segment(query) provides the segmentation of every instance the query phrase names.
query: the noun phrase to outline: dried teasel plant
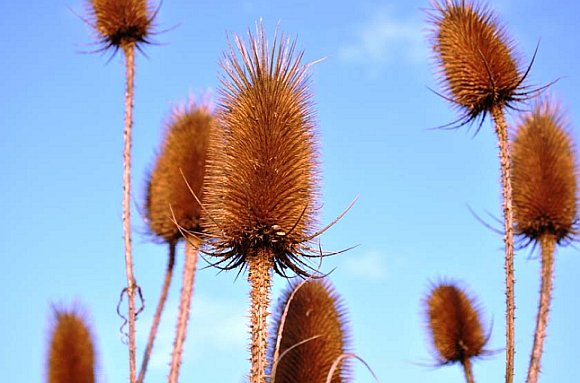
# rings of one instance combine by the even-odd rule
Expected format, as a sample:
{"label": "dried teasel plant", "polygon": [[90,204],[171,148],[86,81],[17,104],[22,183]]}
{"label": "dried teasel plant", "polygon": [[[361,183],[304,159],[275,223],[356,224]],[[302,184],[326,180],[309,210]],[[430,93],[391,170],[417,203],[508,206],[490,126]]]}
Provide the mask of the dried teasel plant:
{"label": "dried teasel plant", "polygon": [[472,369],[472,359],[483,356],[487,353],[485,347],[488,341],[488,337],[484,332],[482,325],[481,315],[476,303],[463,289],[453,282],[445,282],[434,285],[424,301],[426,319],[434,351],[437,356],[438,364],[442,365],[458,363],[462,365],[468,383],[474,383]]}
{"label": "dried teasel plant", "polygon": [[522,84],[530,71],[531,64],[525,72],[520,69],[520,65],[512,43],[492,12],[488,9],[469,0],[447,0],[443,2],[433,1],[434,10],[431,14],[431,23],[434,28],[432,34],[431,41],[441,80],[446,94],[442,96],[462,111],[462,116],[453,125],[461,126],[481,118],[480,127],[488,113],[492,116],[498,141],[501,172],[504,221],[506,292],[506,383],[512,383],[513,377],[515,348],[514,343],[515,302],[514,285],[514,261],[512,192],[510,166],[510,153],[508,135],[504,112],[505,107],[514,108],[514,103],[528,98],[540,89],[530,90]]}
{"label": "dried teasel plant", "polygon": [[53,307],[52,330],[51,330],[48,361],[48,383],[95,383],[95,367],[96,363],[95,348],[91,332],[85,318],[78,309],[69,309]]}
{"label": "dried teasel plant", "polygon": [[175,258],[175,246],[181,239],[185,240],[185,260],[182,289],[175,344],[173,351],[170,373],[170,381],[177,381],[182,352],[185,339],[194,281],[198,251],[200,244],[199,235],[201,231],[201,206],[199,200],[202,192],[209,135],[214,123],[214,118],[209,103],[197,104],[190,100],[188,105],[183,105],[174,109],[172,116],[167,126],[161,149],[147,183],[146,214],[151,232],[169,245],[169,259],[161,295],[155,315],[138,380],[142,383],[171,280]]}
{"label": "dried teasel plant", "polygon": [[249,268],[248,279],[251,286],[251,383],[265,382],[267,330],[267,320],[270,297],[272,269],[282,275],[292,272],[301,275],[307,275],[305,259],[312,253],[308,242],[318,233],[313,233],[318,187],[318,164],[311,99],[308,84],[308,65],[301,64],[302,53],[295,54],[295,42],[275,37],[270,46],[262,25],[258,25],[256,35],[248,32],[248,43],[237,37],[222,63],[226,75],[222,78],[221,105],[218,111],[219,128],[210,136],[204,194],[205,215],[203,220],[209,246],[208,253],[221,259],[215,264],[224,269]]}
{"label": "dried teasel plant", "polygon": [[101,51],[110,50],[116,51],[121,48],[125,56],[126,74],[125,109],[123,163],[123,231],[127,286],[124,290],[128,297],[128,323],[129,327],[128,338],[130,377],[130,382],[136,382],[135,345],[135,322],[136,318],[135,297],[135,292],[138,288],[133,272],[133,265],[131,245],[131,225],[130,212],[131,190],[131,142],[133,117],[134,84],[135,62],[135,49],[149,42],[148,38],[151,34],[153,21],[156,13],[151,11],[146,0],[89,0],[89,23],[97,33],[99,37],[98,43],[102,45]]}
{"label": "dried teasel plant", "polygon": [[533,347],[530,359],[527,382],[534,383],[538,380],[544,339],[546,335],[553,279],[554,255],[556,245],[569,242],[578,232],[578,172],[573,144],[570,136],[567,132],[563,117],[558,104],[548,100],[544,100],[536,105],[533,111],[524,115],[521,119],[512,145],[512,168],[515,228],[516,234],[522,241],[522,245],[539,243],[541,250],[541,285]]}
{"label": "dried teasel plant", "polygon": [[[283,294],[273,315],[274,319],[274,334],[269,345],[270,383],[325,383],[335,360],[350,352],[352,342],[346,315],[346,309],[341,299],[327,279],[312,279],[298,283],[291,283]],[[341,361],[338,367],[331,378],[332,383],[348,382],[352,381],[351,365],[346,361]]]}

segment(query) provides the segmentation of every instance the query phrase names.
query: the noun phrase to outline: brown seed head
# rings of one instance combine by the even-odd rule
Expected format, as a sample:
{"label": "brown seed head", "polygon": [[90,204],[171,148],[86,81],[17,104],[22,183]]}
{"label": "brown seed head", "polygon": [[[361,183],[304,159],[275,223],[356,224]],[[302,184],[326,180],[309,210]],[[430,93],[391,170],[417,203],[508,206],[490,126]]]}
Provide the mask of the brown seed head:
{"label": "brown seed head", "polygon": [[209,134],[214,124],[214,118],[211,113],[208,106],[200,106],[190,103],[190,105],[175,109],[167,130],[165,138],[154,168],[150,176],[147,189],[146,210],[150,228],[153,233],[168,242],[173,242],[181,238],[182,234],[177,225],[190,232],[200,232],[201,208],[195,196],[201,199]]}
{"label": "brown seed head", "polygon": [[524,115],[519,124],[512,148],[512,172],[514,213],[516,234],[531,242],[537,241],[544,235],[551,235],[559,242],[565,239],[570,239],[576,232],[575,227],[578,222],[578,173],[572,140],[565,129],[562,116],[557,105],[545,101],[538,104],[532,112]]}
{"label": "brown seed head", "polygon": [[446,364],[458,362],[462,363],[467,359],[479,356],[485,353],[484,348],[488,340],[483,331],[479,311],[465,292],[454,284],[439,284],[432,289],[426,300],[426,315],[433,345],[441,364]]}
{"label": "brown seed head", "polygon": [[222,257],[227,269],[243,266],[248,256],[263,248],[274,256],[275,270],[282,275],[287,267],[299,274],[304,274],[300,267],[314,220],[318,187],[318,164],[307,72],[308,67],[300,63],[302,54],[295,55],[295,43],[275,39],[270,47],[260,24],[255,37],[250,32],[247,44],[236,36],[235,43],[240,59],[232,46],[222,63],[225,72],[219,112],[219,127],[210,139],[205,193],[204,198],[207,214],[204,220],[213,254]]}
{"label": "brown seed head", "polygon": [[155,15],[148,7],[146,0],[90,0],[90,13],[93,19],[92,24],[100,36],[101,42],[103,45],[103,50],[113,47],[114,49],[123,48],[133,45],[147,44],[151,31],[153,19]]}
{"label": "brown seed head", "polygon": [[[351,340],[347,326],[346,311],[340,298],[326,279],[315,279],[307,282],[298,289],[290,303],[282,332],[279,355],[300,342],[315,336],[320,336],[296,347],[291,350],[279,360],[274,378],[276,383],[325,383],[332,365],[339,356],[350,351]],[[293,283],[284,293],[274,314],[275,330],[271,333],[277,336],[283,313],[292,293],[301,284]],[[351,371],[349,363],[342,361],[331,381],[332,383],[347,382],[351,381]],[[269,358],[271,365],[273,357],[276,339],[271,339],[270,343]]]}
{"label": "brown seed head", "polygon": [[95,353],[90,331],[83,318],[79,313],[72,310],[54,309],[54,326],[52,330],[50,344],[48,365],[49,383],[94,383],[95,379]]}
{"label": "brown seed head", "polygon": [[461,125],[468,123],[479,117],[483,118],[495,106],[503,107],[523,96],[518,91],[524,77],[518,68],[518,63],[514,56],[513,48],[504,31],[498,24],[494,15],[488,9],[478,6],[469,0],[447,0],[443,3],[434,2],[435,11],[431,16],[431,21],[434,27],[432,42],[433,48],[447,95],[445,96],[462,110]]}

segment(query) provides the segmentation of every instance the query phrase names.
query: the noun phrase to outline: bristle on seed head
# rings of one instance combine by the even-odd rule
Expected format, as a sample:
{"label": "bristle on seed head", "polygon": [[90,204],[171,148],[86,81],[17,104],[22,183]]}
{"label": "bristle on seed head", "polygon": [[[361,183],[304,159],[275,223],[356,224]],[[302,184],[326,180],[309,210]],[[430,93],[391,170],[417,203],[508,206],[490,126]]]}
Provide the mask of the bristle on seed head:
{"label": "bristle on seed head", "polygon": [[512,171],[514,218],[516,223],[515,228],[516,234],[528,242],[537,242],[545,235],[552,236],[558,243],[572,239],[577,232],[578,216],[578,171],[572,139],[566,130],[564,120],[557,104],[546,100],[538,103],[532,112],[523,115],[514,138],[512,148]]}
{"label": "bristle on seed head", "polygon": [[102,50],[106,50],[110,48],[116,49],[132,46],[139,46],[143,44],[148,44],[151,33],[152,25],[155,13],[151,11],[147,4],[147,0],[89,0],[90,6],[91,24],[100,36],[100,42],[103,46]]}
{"label": "bristle on seed head", "polygon": [[446,93],[444,97],[454,103],[462,113],[462,117],[457,121],[459,126],[469,123],[478,118],[484,119],[494,106],[509,106],[515,101],[525,98],[526,93],[522,91],[522,85],[525,75],[521,73],[512,44],[508,39],[491,11],[468,0],[447,0],[443,2],[433,1],[434,9],[430,16],[434,29],[431,42]]}
{"label": "bristle on seed head", "polygon": [[182,106],[175,109],[169,123],[161,150],[149,179],[147,187],[146,210],[149,225],[152,232],[167,242],[175,242],[183,236],[184,231],[193,232],[201,232],[201,207],[197,199],[201,198],[204,178],[209,135],[215,120],[208,105],[199,105],[191,102],[186,106]]}
{"label": "bristle on seed head", "polygon": [[486,351],[484,348],[488,339],[484,333],[479,311],[473,300],[469,298],[466,292],[453,283],[442,283],[434,286],[425,300],[426,317],[433,347],[436,352],[440,364],[463,363],[468,359],[484,355]]}
{"label": "bristle on seed head", "polygon": [[[273,363],[277,363],[275,374],[271,379],[278,383],[325,383],[332,365],[338,357],[351,351],[351,338],[344,304],[327,279],[317,279],[299,283],[293,282],[283,294],[274,313],[274,336],[270,342],[269,357],[271,370]],[[342,361],[331,380],[332,383],[348,382],[352,381],[351,365],[346,361]],[[286,353],[279,361],[273,361],[274,351],[284,312],[289,304],[281,333],[279,355]]]}
{"label": "bristle on seed head", "polygon": [[226,75],[222,78],[221,103],[218,111],[219,127],[210,139],[206,185],[204,199],[207,213],[204,220],[212,254],[221,257],[226,270],[246,265],[246,257],[259,250],[266,250],[274,256],[274,270],[283,276],[287,268],[300,275],[307,274],[302,268],[315,217],[318,189],[318,162],[308,78],[308,66],[301,64],[302,53],[295,54],[295,43],[275,36],[270,46],[262,25],[258,25],[256,35],[249,32],[247,43],[235,36],[235,48],[232,44],[222,63]]}

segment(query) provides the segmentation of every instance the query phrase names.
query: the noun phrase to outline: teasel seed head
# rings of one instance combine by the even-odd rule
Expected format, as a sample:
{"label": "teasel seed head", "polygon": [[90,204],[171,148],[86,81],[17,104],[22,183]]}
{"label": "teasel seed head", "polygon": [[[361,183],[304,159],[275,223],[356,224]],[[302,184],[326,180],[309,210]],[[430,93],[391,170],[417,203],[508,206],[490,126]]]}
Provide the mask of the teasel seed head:
{"label": "teasel seed head", "polygon": [[577,232],[578,216],[578,171],[572,139],[566,130],[564,119],[557,104],[546,99],[537,104],[533,111],[522,116],[512,146],[512,172],[515,230],[522,240],[535,243],[545,235],[551,235],[558,243],[572,239]]}
{"label": "teasel seed head", "polygon": [[[275,347],[285,309],[289,304],[283,325],[280,343],[279,355],[285,355],[277,363],[275,374],[271,379],[277,383],[325,383],[332,365],[338,357],[351,351],[351,338],[344,304],[327,279],[314,279],[300,283],[292,283],[283,294],[274,313],[274,335],[270,341],[269,354],[270,368],[272,369]],[[332,378],[331,382],[335,383],[352,381],[351,365],[344,359]]]}
{"label": "teasel seed head", "polygon": [[300,275],[307,274],[303,268],[317,208],[318,182],[318,160],[314,129],[314,122],[309,84],[308,66],[301,64],[302,53],[295,54],[295,42],[275,37],[271,45],[267,41],[263,26],[259,25],[255,36],[249,31],[247,44],[235,36],[235,48],[231,45],[221,64],[226,74],[222,77],[221,103],[217,114],[219,129],[210,137],[204,199],[206,214],[203,220],[212,254],[222,258],[220,267],[231,269],[246,265],[246,257],[264,249],[274,257],[274,270],[284,276],[287,268]]}
{"label": "teasel seed head", "polygon": [[433,347],[437,354],[437,358],[440,364],[450,364],[458,362],[465,365],[466,360],[484,355],[488,352],[484,349],[488,339],[483,329],[480,312],[473,300],[455,283],[441,283],[434,286],[425,300],[426,317]]}
{"label": "teasel seed head", "polygon": [[443,97],[455,104],[463,114],[457,122],[460,127],[480,117],[482,122],[492,108],[510,106],[513,102],[526,98],[527,93],[523,91],[522,83],[528,73],[522,74],[512,43],[490,10],[469,0],[445,0],[445,2],[433,2],[435,8],[430,17],[434,29],[432,35],[432,45],[445,93]]}
{"label": "teasel seed head", "polygon": [[95,379],[95,351],[91,333],[84,317],[75,309],[70,310],[58,308],[54,308],[53,326],[50,339],[48,367],[48,383],[94,383]]}
{"label": "teasel seed head", "polygon": [[152,12],[147,3],[147,0],[90,0],[90,14],[91,18],[90,23],[97,32],[99,36],[103,51],[112,48],[115,50],[131,46],[135,46],[139,48],[142,44],[150,44],[149,38],[152,32],[152,25],[156,12]]}
{"label": "teasel seed head", "polygon": [[184,231],[196,233],[201,231],[201,207],[196,198],[201,198],[204,178],[209,135],[215,121],[209,105],[198,105],[190,100],[189,105],[175,108],[170,121],[167,126],[164,141],[153,170],[150,175],[147,186],[146,213],[151,231],[168,243],[177,242],[183,235]]}

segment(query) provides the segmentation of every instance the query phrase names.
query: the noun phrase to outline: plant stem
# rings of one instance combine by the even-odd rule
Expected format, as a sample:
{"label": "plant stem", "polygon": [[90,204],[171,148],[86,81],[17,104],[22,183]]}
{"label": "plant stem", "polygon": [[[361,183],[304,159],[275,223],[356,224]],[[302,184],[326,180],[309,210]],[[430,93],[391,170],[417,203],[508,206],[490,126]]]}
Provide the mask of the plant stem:
{"label": "plant stem", "polygon": [[262,249],[252,254],[248,258],[248,267],[249,269],[248,280],[251,286],[250,295],[251,343],[251,362],[250,383],[266,383],[266,362],[267,340],[268,336],[267,331],[267,318],[269,314],[269,308],[271,288],[271,272],[273,261],[270,251]]}
{"label": "plant stem", "polygon": [[540,298],[537,316],[536,327],[534,338],[533,349],[531,355],[527,381],[529,383],[536,383],[539,375],[543,344],[546,334],[551,298],[553,279],[554,254],[555,246],[555,238],[550,235],[545,235],[540,238],[541,250],[541,283]]}
{"label": "plant stem", "polygon": [[176,332],[168,381],[170,383],[177,383],[180,369],[184,344],[187,332],[187,326],[189,317],[191,301],[193,292],[194,282],[198,253],[201,242],[199,238],[192,236],[188,236],[185,242],[185,257],[183,273],[183,283],[182,287]]}
{"label": "plant stem", "polygon": [[130,209],[131,183],[131,137],[133,118],[134,82],[135,63],[134,62],[134,44],[127,44],[122,47],[126,61],[126,81],[125,104],[124,148],[123,153],[123,213],[122,217],[123,223],[125,261],[127,281],[128,309],[129,337],[129,352],[130,382],[134,383],[136,375],[135,352],[136,354],[135,339],[135,289],[137,285],[133,273],[133,264],[131,248],[131,232]]}
{"label": "plant stem", "polygon": [[164,281],[161,294],[154,317],[142,363],[140,372],[137,381],[138,383],[142,383],[145,375],[155,339],[159,325],[161,316],[166,302],[169,288],[171,283],[175,261],[175,256],[176,242],[174,241],[169,243],[169,257]]}
{"label": "plant stem", "polygon": [[513,221],[512,196],[511,173],[511,162],[507,126],[501,106],[494,106],[491,111],[492,116],[494,120],[496,133],[498,137],[502,187],[504,220],[505,265],[506,285],[506,373],[505,375],[506,383],[512,383],[514,371],[514,355],[515,351],[514,342],[515,298],[514,287],[515,282],[514,273]]}
{"label": "plant stem", "polygon": [[468,383],[475,383],[475,382],[472,371],[472,364],[470,358],[466,358],[462,361],[462,365],[464,370],[466,381]]}

